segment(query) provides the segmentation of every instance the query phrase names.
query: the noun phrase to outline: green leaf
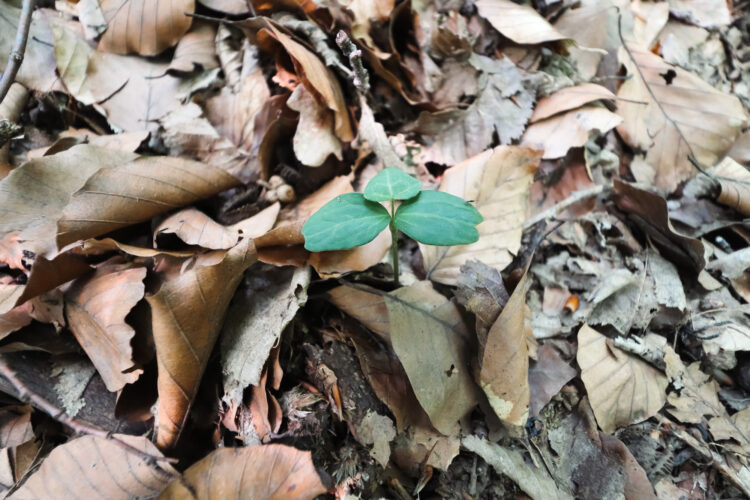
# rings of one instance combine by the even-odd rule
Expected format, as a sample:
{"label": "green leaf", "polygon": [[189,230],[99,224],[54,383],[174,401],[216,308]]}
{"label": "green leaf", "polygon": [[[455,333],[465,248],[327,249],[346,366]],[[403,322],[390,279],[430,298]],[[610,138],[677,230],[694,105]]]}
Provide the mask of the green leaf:
{"label": "green leaf", "polygon": [[302,233],[305,238],[305,248],[310,251],[343,250],[353,248],[371,241],[389,224],[390,216],[388,212],[382,205],[366,200],[362,193],[346,193],[338,196],[322,207],[309,218],[302,228]]}
{"label": "green leaf", "polygon": [[436,191],[423,191],[415,198],[404,202],[396,212],[395,221],[396,227],[410,237],[424,244],[437,245],[461,245],[476,242],[480,236],[475,226],[484,219],[474,206],[458,197],[447,193]]}
{"label": "green leaf", "polygon": [[412,177],[396,168],[386,168],[380,172],[373,178],[369,182],[364,191],[364,196],[367,200],[379,202],[379,201],[406,200],[414,197],[421,191],[421,184],[416,178]]}

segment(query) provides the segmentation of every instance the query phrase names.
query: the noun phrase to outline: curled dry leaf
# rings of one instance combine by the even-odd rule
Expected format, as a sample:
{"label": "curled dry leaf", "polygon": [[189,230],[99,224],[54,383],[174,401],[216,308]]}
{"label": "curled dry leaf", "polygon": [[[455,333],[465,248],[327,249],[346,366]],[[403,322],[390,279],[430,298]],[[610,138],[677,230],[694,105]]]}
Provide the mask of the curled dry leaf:
{"label": "curled dry leaf", "polygon": [[742,104],[737,97],[719,91],[696,75],[668,63],[652,53],[633,47],[629,52],[621,47],[618,59],[626,66],[629,78],[623,83],[618,92],[619,103],[618,113],[624,120],[618,127],[618,131],[625,141],[633,147],[646,151],[646,168],[636,169],[633,173],[638,181],[653,185],[665,191],[674,191],[681,182],[694,176],[698,172],[687,157],[692,156],[703,165],[712,165],[729,151],[747,120]]}
{"label": "curled dry leaf", "polygon": [[189,245],[197,245],[204,248],[213,249],[228,249],[234,246],[239,239],[239,232],[216,222],[204,213],[194,208],[187,208],[170,216],[161,223],[154,232],[155,243],[160,234],[174,234],[181,240]]}
{"label": "curled dry leaf", "polygon": [[172,209],[187,205],[239,184],[239,180],[219,168],[180,158],[162,157],[142,157],[117,168],[102,168],[88,179],[85,185],[75,193],[57,223],[57,244],[62,247],[79,240],[93,237],[146,220]]}
{"label": "curled dry leaf", "polygon": [[103,264],[97,268],[92,276],[76,280],[65,295],[66,313],[69,327],[105,382],[107,389],[113,392],[117,391],[127,384],[135,382],[144,371],[135,367],[131,342],[135,334],[134,329],[125,322],[125,318],[133,307],[143,298],[145,288],[143,282],[146,276],[146,268],[119,264]]}
{"label": "curled dry leaf", "polygon": [[480,383],[495,414],[503,421],[518,426],[524,426],[528,417],[530,396],[528,377],[529,362],[528,339],[533,339],[530,323],[530,312],[526,304],[526,273],[514,290],[505,306],[489,331],[484,352],[480,353],[481,358]]}
{"label": "curled dry leaf", "polygon": [[577,45],[567,47],[571,59],[575,62],[582,80],[587,81],[596,75],[599,63],[607,46],[607,30],[609,17],[618,15],[608,2],[599,2],[576,8],[567,9],[557,20],[554,26],[556,30],[567,38],[574,40]]}
{"label": "curled dry leaf", "polygon": [[[178,473],[168,463],[161,461],[154,463],[114,443],[110,440],[91,436],[83,436],[56,447],[44,461],[39,469],[17,490],[9,497],[17,500],[58,497],[63,494],[66,498],[79,499],[104,498],[125,500],[137,497],[150,497],[159,493]],[[145,453],[156,456],[161,455],[149,440],[143,437],[115,434],[114,437]]]}
{"label": "curled dry leaf", "polygon": [[535,44],[566,39],[566,37],[559,33],[539,14],[530,6],[517,4],[509,0],[478,0],[476,4],[479,14],[489,21],[491,25],[506,37],[520,44]]}
{"label": "curled dry leaf", "polygon": [[609,339],[584,323],[579,331],[577,360],[581,370],[581,375],[597,422],[603,431],[610,434],[619,428],[645,420],[656,414],[666,402],[667,378],[659,371],[641,359],[615,347]]}
{"label": "curled dry leaf", "polygon": [[199,3],[217,11],[226,13],[232,15],[240,15],[248,13],[248,2],[245,0],[198,0]]}
{"label": "curled dry leaf", "polygon": [[521,140],[522,145],[544,150],[543,159],[553,159],[565,156],[569,149],[585,145],[591,133],[597,132],[604,134],[622,122],[622,118],[604,108],[592,106],[588,106],[570,111],[561,115],[548,118],[530,125],[526,130]]}
{"label": "curled dry leaf", "polygon": [[539,100],[530,119],[530,124],[545,119],[557,114],[576,109],[584,105],[600,100],[613,100],[617,97],[606,88],[600,85],[589,83],[564,88],[551,95]]}
{"label": "curled dry leaf", "polygon": [[180,478],[174,480],[159,496],[160,500],[191,498],[206,500],[217,500],[229,498],[268,499],[269,500],[296,500],[311,499],[327,491],[316,471],[309,451],[301,451],[289,446],[278,444],[270,444],[236,448],[220,448],[187,469]]}
{"label": "curled dry leaf", "polygon": [[214,25],[206,22],[195,22],[189,32],[182,37],[176,47],[174,55],[168,69],[175,71],[188,73],[199,69],[208,70],[215,68],[219,66],[215,47],[216,29]]}
{"label": "curled dry leaf", "polygon": [[287,106],[299,113],[299,121],[293,139],[293,147],[296,156],[302,164],[315,167],[322,165],[331,153],[340,160],[342,158],[341,143],[334,133],[333,128],[333,116],[330,110],[319,103],[304,86],[298,86],[292,93],[287,102]]}
{"label": "curled dry leaf", "polygon": [[192,19],[189,15],[195,11],[195,0],[178,0],[174,1],[160,0],[101,0],[100,5],[108,26],[99,43],[100,50],[122,54],[135,52],[141,55],[153,56],[176,44],[190,28]]}
{"label": "curled dry leaf", "polygon": [[716,200],[721,203],[730,207],[736,210],[743,215],[750,216],[750,172],[744,167],[731,158],[727,157],[709,171],[718,179],[721,190]]}
{"label": "curled dry leaf", "polygon": [[158,389],[159,397],[157,423],[157,445],[162,449],[168,449],[175,444],[182,430],[210,355],[221,328],[225,313],[244,272],[257,259],[252,239],[246,238],[228,252],[220,262],[214,265],[198,266],[165,283],[156,294],[147,298],[152,310],[152,325],[158,365]]}
{"label": "curled dry leaf", "polygon": [[477,226],[479,237],[478,242],[468,245],[445,247],[420,245],[428,278],[446,284],[455,284],[461,266],[470,259],[477,259],[500,271],[509,264],[520,247],[523,221],[526,217],[529,189],[542,152],[530,148],[515,146],[501,146],[486,151],[447,170],[444,174],[440,190],[460,197],[466,200],[472,200],[485,220]]}

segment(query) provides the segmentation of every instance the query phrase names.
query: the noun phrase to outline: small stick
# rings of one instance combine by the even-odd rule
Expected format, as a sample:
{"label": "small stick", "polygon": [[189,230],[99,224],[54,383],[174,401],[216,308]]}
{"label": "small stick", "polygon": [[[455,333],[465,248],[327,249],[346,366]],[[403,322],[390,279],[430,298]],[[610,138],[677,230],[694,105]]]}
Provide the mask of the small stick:
{"label": "small stick", "polygon": [[37,408],[56,420],[73,429],[76,433],[89,435],[110,440],[128,452],[139,456],[149,463],[163,461],[176,464],[176,459],[149,454],[115,437],[112,433],[69,416],[43,397],[30,390],[9,365],[4,357],[0,355],[0,375],[6,379],[19,394],[19,399]]}
{"label": "small stick", "polygon": [[359,93],[363,96],[369,91],[370,87],[368,74],[362,63],[362,53],[343,30],[340,30],[336,37],[336,43],[350,62],[354,75],[352,79],[354,85]]}
{"label": "small stick", "polygon": [[595,197],[609,188],[603,185],[599,185],[592,188],[574,192],[567,198],[533,217],[526,220],[523,224],[524,231],[537,223],[548,218],[552,218],[572,205],[588,198]]}
{"label": "small stick", "polygon": [[9,55],[7,64],[0,82],[0,103],[4,100],[11,86],[14,81],[22,63],[26,47],[35,1],[33,0],[23,0],[22,8],[16,35],[12,49]]}

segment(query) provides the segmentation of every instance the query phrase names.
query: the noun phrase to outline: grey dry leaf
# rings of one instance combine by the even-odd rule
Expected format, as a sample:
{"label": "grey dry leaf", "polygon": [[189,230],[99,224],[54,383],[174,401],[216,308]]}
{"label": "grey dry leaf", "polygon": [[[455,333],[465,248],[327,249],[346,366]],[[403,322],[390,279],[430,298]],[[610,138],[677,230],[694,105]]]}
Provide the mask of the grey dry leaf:
{"label": "grey dry leaf", "polygon": [[437,430],[446,435],[451,435],[459,420],[470,412],[477,402],[475,385],[470,372],[470,362],[467,341],[468,332],[457,307],[434,289],[429,281],[423,281],[399,289],[384,296],[389,317],[391,341],[395,352],[404,367],[417,398]]}
{"label": "grey dry leaf", "polygon": [[230,404],[242,405],[243,391],[249,386],[258,386],[264,366],[273,346],[277,344],[282,332],[307,300],[306,290],[311,278],[309,267],[296,268],[265,269],[266,272],[257,272],[248,278],[249,284],[248,289],[242,289],[234,298],[222,330],[221,352],[224,387],[224,401]]}
{"label": "grey dry leaf", "polygon": [[610,434],[619,428],[645,420],[658,412],[666,401],[667,378],[659,371],[644,361],[615,347],[609,339],[586,324],[579,329],[577,361],[581,369],[581,375],[597,422],[603,431]]}
{"label": "grey dry leaf", "polygon": [[195,0],[100,0],[101,9],[107,22],[108,26],[99,43],[99,48],[104,51],[125,54],[135,52],[141,55],[152,56],[160,53],[167,48],[175,45],[190,28],[193,19],[189,15],[195,11]]}
{"label": "grey dry leaf", "polygon": [[480,350],[484,349],[487,333],[508,301],[509,296],[501,276],[497,270],[478,260],[470,260],[460,267],[460,273],[457,278],[457,289],[455,293],[457,301],[476,316],[476,329],[479,342]]}
{"label": "grey dry leaf", "polygon": [[334,133],[334,117],[332,111],[320,104],[304,86],[300,85],[293,91],[286,104],[291,109],[299,112],[299,121],[292,142],[295,155],[302,164],[314,167],[321,166],[331,153],[341,160],[341,143]]}
{"label": "grey dry leaf", "polygon": [[624,82],[618,92],[618,114],[624,118],[617,130],[629,145],[646,151],[646,168],[634,171],[634,175],[639,182],[651,184],[665,191],[674,191],[681,182],[694,176],[698,172],[687,158],[692,154],[699,163],[710,166],[716,163],[732,146],[741,129],[747,122],[747,116],[738,98],[715,89],[696,75],[667,63],[660,57],[636,47],[630,47],[633,60],[624,48],[620,48],[619,59],[632,77]]}
{"label": "grey dry leaf", "polygon": [[671,406],[668,410],[670,414],[683,423],[701,423],[705,417],[721,417],[727,415],[725,410],[718,397],[719,384],[708,375],[702,372],[700,368],[700,362],[694,362],[686,367],[680,358],[668,344],[664,349],[664,358],[666,365],[666,373],[674,390],[668,395],[668,401]]}
{"label": "grey dry leaf", "polygon": [[[178,472],[164,461],[153,463],[117,445],[110,440],[91,436],[83,436],[70,441],[53,449],[36,472],[18,489],[9,497],[18,500],[56,497],[62,494],[67,498],[76,499],[107,498],[115,500],[125,500],[137,497],[150,497],[158,494]],[[159,452],[146,437],[114,434],[114,438],[121,440],[137,449],[154,456],[160,456]]]}
{"label": "grey dry leaf", "polygon": [[689,22],[705,28],[715,28],[729,25],[732,20],[732,14],[730,11],[730,4],[722,0],[703,0],[699,1],[681,0],[669,0],[669,9],[671,14],[677,18],[686,20]]}
{"label": "grey dry leaf", "polygon": [[494,149],[488,150],[445,171],[440,190],[472,201],[485,219],[478,226],[479,240],[473,244],[449,247],[429,246],[420,244],[427,276],[434,281],[454,285],[461,265],[472,259],[477,259],[500,271],[509,264],[520,247],[522,228],[528,207],[529,190],[542,153],[530,148],[515,146],[500,146]]}
{"label": "grey dry leaf", "polygon": [[537,351],[537,360],[529,370],[528,379],[530,396],[529,407],[529,417],[537,417],[542,408],[571,380],[576,376],[577,371],[561,358],[557,350],[549,344],[542,344]]}
{"label": "grey dry leaf", "polygon": [[216,52],[215,43],[216,35],[217,31],[215,25],[205,22],[195,22],[189,32],[182,37],[177,45],[174,55],[169,66],[170,70],[187,73],[195,71],[199,69],[208,70],[218,67],[219,63]]}
{"label": "grey dry leaf", "polygon": [[535,44],[566,39],[563,35],[559,33],[539,14],[530,6],[517,4],[509,0],[478,0],[476,4],[479,14],[490,22],[492,26],[505,36],[519,44]]}

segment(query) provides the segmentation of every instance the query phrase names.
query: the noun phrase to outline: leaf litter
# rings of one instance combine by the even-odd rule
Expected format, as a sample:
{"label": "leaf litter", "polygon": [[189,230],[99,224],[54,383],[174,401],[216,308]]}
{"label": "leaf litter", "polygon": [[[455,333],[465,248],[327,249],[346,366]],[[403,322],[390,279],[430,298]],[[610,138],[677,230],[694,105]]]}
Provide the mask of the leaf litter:
{"label": "leaf litter", "polygon": [[[750,234],[744,219],[750,212],[748,137],[750,10],[717,2],[413,2],[108,1],[50,2],[34,9],[24,63],[0,110],[14,126],[0,146],[0,488],[9,498],[417,498],[733,498],[750,495]],[[482,216],[476,243],[438,247],[414,241],[450,241],[451,226],[411,227],[393,242],[385,218],[367,229],[351,224],[347,200],[383,216],[382,199],[405,208],[419,191],[437,207],[418,216],[433,219],[451,194],[473,205]],[[333,250],[305,246],[304,224],[316,214],[322,233],[338,224],[341,238],[369,244]],[[0,3],[2,61],[8,60],[23,2]],[[390,248],[396,248],[402,286],[393,286]],[[334,199],[344,207],[329,215],[319,209]]]}

